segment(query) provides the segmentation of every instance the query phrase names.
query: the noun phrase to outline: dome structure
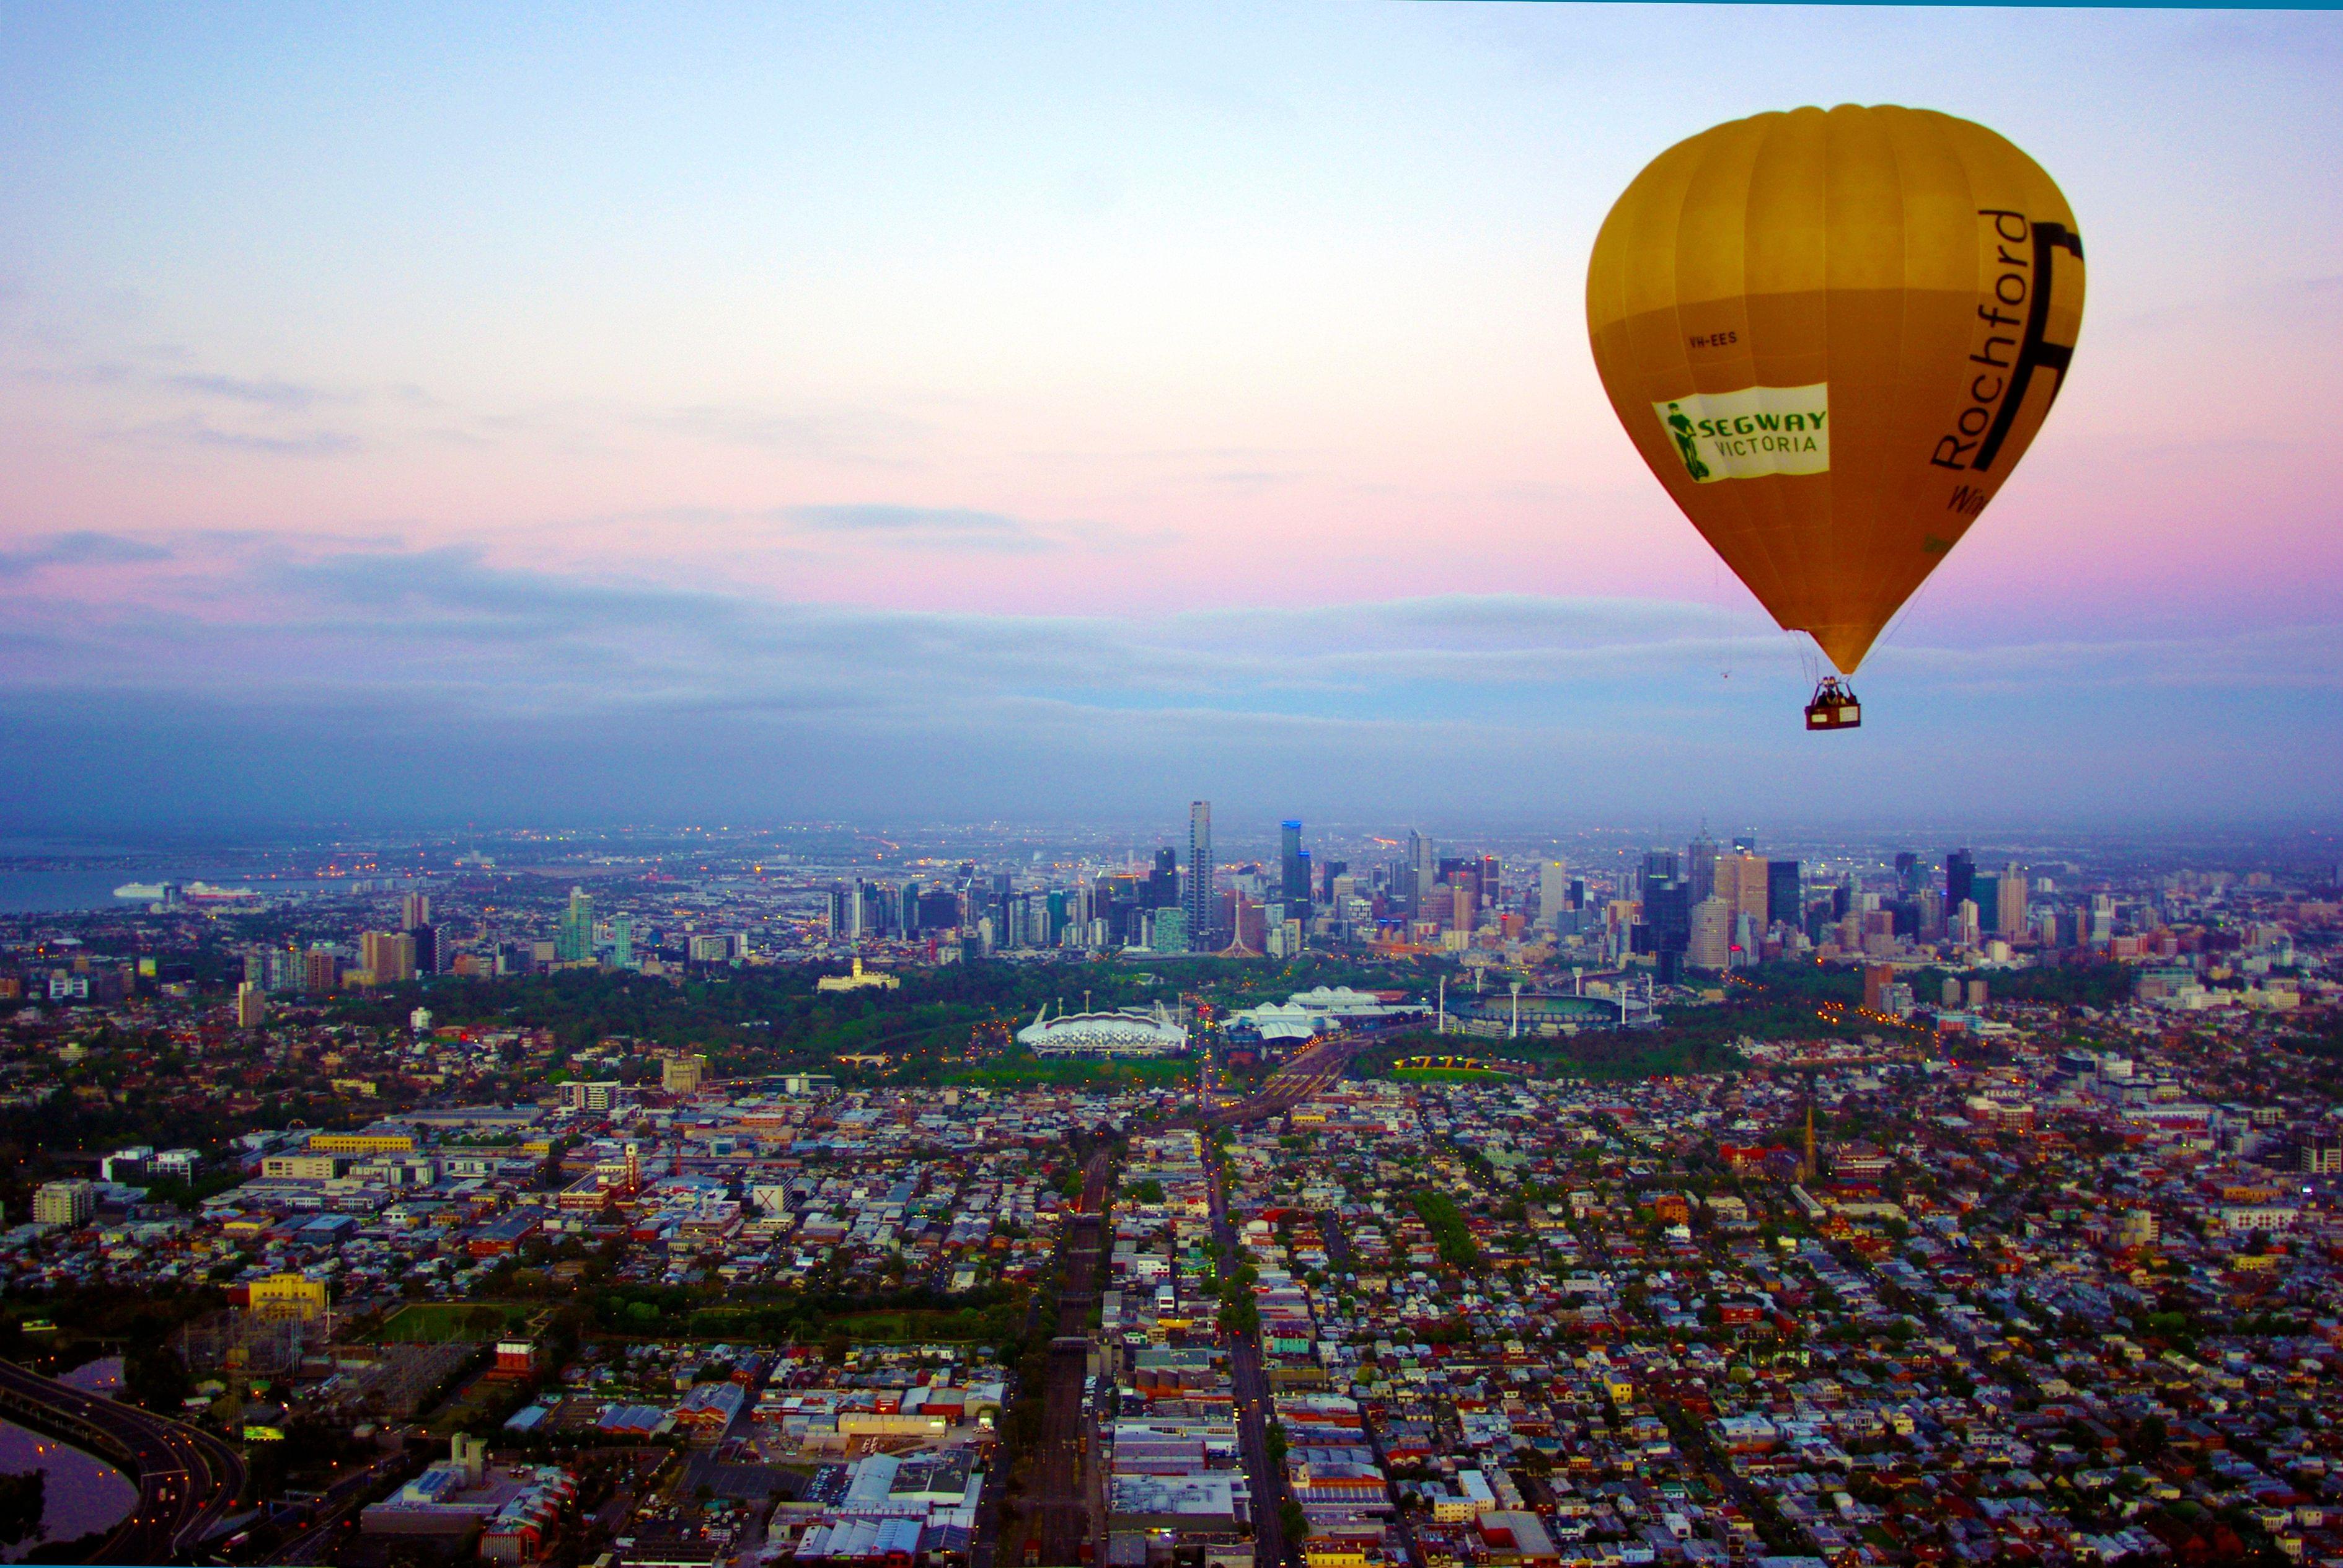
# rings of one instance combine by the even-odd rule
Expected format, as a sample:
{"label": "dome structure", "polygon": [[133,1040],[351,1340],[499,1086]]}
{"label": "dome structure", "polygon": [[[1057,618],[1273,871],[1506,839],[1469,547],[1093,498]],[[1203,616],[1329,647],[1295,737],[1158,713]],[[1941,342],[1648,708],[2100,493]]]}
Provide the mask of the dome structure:
{"label": "dome structure", "polygon": [[1151,1010],[1131,1009],[1051,1015],[1045,1003],[1032,1022],[1017,1031],[1017,1041],[1038,1056],[1104,1058],[1164,1056],[1186,1050],[1189,1032],[1159,1001]]}

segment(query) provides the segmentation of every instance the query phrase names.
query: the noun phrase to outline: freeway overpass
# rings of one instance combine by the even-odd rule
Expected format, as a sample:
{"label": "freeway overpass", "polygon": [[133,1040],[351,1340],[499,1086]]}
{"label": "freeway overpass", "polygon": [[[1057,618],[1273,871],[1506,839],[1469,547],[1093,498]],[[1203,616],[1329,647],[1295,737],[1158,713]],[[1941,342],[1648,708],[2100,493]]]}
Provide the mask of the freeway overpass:
{"label": "freeway overpass", "polygon": [[139,1497],[131,1513],[88,1558],[90,1562],[161,1563],[191,1559],[198,1546],[234,1508],[246,1482],[243,1462],[225,1442],[183,1423],[81,1392],[5,1361],[0,1361],[0,1414],[118,1464],[138,1485]]}

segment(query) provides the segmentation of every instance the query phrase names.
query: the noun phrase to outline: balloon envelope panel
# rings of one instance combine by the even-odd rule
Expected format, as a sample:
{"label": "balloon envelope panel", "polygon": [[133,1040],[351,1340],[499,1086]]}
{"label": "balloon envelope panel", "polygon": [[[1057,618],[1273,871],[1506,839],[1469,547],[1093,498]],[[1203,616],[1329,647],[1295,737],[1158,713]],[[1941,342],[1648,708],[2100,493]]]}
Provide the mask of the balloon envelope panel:
{"label": "balloon envelope panel", "polygon": [[2030,444],[2064,380],[2081,318],[2085,269],[2073,216],[2056,184],[2022,152],[1989,129],[1933,111],[1846,106],[1766,114],[1717,126],[1662,153],[1619,197],[1599,233],[1588,271],[1587,310],[1594,358],[1614,407],[1646,462],[1699,531],[1785,628],[1809,632],[1840,670],[1852,674],[1890,618],[1966,532]]}

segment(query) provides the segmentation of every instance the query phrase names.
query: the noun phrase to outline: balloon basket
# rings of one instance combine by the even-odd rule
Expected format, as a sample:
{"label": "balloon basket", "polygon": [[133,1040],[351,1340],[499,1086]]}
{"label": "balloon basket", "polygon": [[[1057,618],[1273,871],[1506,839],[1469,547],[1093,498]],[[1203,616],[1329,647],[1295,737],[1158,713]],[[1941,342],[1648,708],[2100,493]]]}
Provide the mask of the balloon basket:
{"label": "balloon basket", "polygon": [[1805,709],[1805,727],[1810,730],[1830,730],[1859,728],[1861,723],[1861,706],[1853,690],[1835,677],[1821,680]]}

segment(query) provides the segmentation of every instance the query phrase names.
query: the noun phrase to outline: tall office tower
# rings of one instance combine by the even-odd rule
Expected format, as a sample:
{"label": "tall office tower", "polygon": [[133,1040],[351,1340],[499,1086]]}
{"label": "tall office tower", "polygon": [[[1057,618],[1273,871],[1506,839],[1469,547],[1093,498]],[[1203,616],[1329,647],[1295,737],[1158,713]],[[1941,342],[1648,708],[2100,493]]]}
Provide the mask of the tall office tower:
{"label": "tall office tower", "polygon": [[1800,862],[1795,860],[1773,860],[1766,862],[1767,919],[1769,922],[1803,923],[1803,911]]}
{"label": "tall office tower", "polygon": [[1686,859],[1685,872],[1693,902],[1696,905],[1713,895],[1715,890],[1715,864],[1717,858],[1717,845],[1704,828],[1690,843]]}
{"label": "tall office tower", "polygon": [[1655,885],[1678,882],[1681,879],[1678,856],[1674,850],[1653,849],[1647,851],[1644,859],[1641,871],[1640,885],[1648,897],[1648,890]]}
{"label": "tall office tower", "polygon": [[1321,900],[1331,902],[1334,898],[1333,885],[1336,879],[1348,873],[1350,869],[1349,861],[1342,859],[1329,859],[1317,864],[1314,872]]}
{"label": "tall office tower", "polygon": [[1982,934],[1978,909],[1975,902],[1965,899],[1956,906],[1950,920],[1950,935],[1956,943],[1972,947],[1976,946]]}
{"label": "tall office tower", "polygon": [[1539,868],[1539,903],[1540,920],[1549,925],[1554,924],[1561,912],[1571,907],[1570,888],[1571,883],[1566,862],[1557,858],[1542,861]]}
{"label": "tall office tower", "polygon": [[1211,803],[1207,800],[1192,801],[1186,874],[1182,893],[1182,906],[1186,914],[1187,940],[1192,947],[1208,951],[1212,945],[1210,940],[1218,918],[1212,839]]}
{"label": "tall office tower", "polygon": [[611,923],[614,943],[612,961],[615,967],[622,970],[634,968],[634,956],[632,943],[631,915],[622,911],[614,915]]}
{"label": "tall office tower", "polygon": [[1403,869],[1403,879],[1397,890],[1410,918],[1421,918],[1432,890],[1439,879],[1438,852],[1435,841],[1412,829],[1407,838],[1407,859]]}
{"label": "tall office tower", "polygon": [[430,901],[427,894],[410,892],[404,897],[402,928],[410,930],[430,923]]}
{"label": "tall office tower", "polygon": [[917,879],[906,881],[900,890],[897,925],[902,935],[908,938],[917,935],[921,928],[920,910],[920,885]]}
{"label": "tall office tower", "polygon": [[1735,916],[1746,915],[1761,930],[1766,921],[1770,890],[1767,863],[1748,853],[1719,857],[1714,865],[1714,896],[1722,899]]}
{"label": "tall office tower", "polygon": [[1916,853],[1908,851],[1897,852],[1895,859],[1896,878],[1898,889],[1906,894],[1918,893],[1925,885],[1925,874]]}
{"label": "tall office tower", "polygon": [[1481,905],[1485,910],[1493,910],[1503,906],[1501,868],[1498,857],[1483,853],[1474,866]]}
{"label": "tall office tower", "polygon": [[415,958],[415,968],[417,974],[427,975],[438,973],[441,966],[437,928],[427,923],[409,926],[406,933],[412,940]]}
{"label": "tall office tower", "polygon": [[2019,937],[2026,931],[2029,881],[2026,869],[2015,862],[2009,862],[1996,884],[1997,906],[1995,930],[2006,937]]}
{"label": "tall office tower", "polygon": [[556,939],[556,959],[560,961],[581,961],[593,958],[594,922],[591,899],[580,887],[573,886],[568,906],[559,918]]}
{"label": "tall office tower", "polygon": [[1641,950],[1655,953],[1683,952],[1688,940],[1691,903],[1688,885],[1681,879],[1651,879],[1644,883],[1642,893],[1643,917]]}
{"label": "tall office tower", "polygon": [[1731,911],[1724,900],[1713,896],[1695,904],[1689,912],[1686,959],[1692,967],[1719,971],[1729,967],[1732,928]]}
{"label": "tall office tower", "polygon": [[1956,911],[1960,904],[1971,900],[1976,878],[1974,857],[1967,849],[1958,849],[1949,852],[1946,859],[1946,902],[1948,909]]}
{"label": "tall office tower", "polygon": [[1281,823],[1281,887],[1282,902],[1289,906],[1307,905],[1312,896],[1305,854],[1302,847],[1302,824],[1300,820],[1287,819]]}
{"label": "tall office tower", "polygon": [[1179,896],[1178,851],[1169,845],[1156,851],[1140,906],[1150,910],[1182,906]]}
{"label": "tall office tower", "polygon": [[2000,907],[1998,886],[2000,879],[1992,875],[1981,875],[1972,879],[1970,900],[1977,909],[1980,932],[1988,933],[1997,931]]}
{"label": "tall office tower", "polygon": [[1943,939],[1946,929],[1946,912],[1944,896],[1931,887],[1922,890],[1914,896],[1916,934],[1922,940],[1931,941]]}

